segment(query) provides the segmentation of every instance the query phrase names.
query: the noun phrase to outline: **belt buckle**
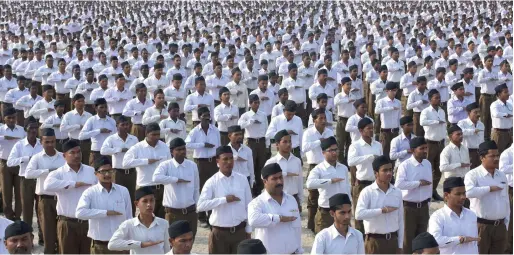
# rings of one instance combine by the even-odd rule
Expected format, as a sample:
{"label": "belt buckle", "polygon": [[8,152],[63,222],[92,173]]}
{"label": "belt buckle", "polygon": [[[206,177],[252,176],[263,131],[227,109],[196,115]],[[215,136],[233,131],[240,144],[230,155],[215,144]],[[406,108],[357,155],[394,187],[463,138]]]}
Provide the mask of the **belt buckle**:
{"label": "belt buckle", "polygon": [[53,196],[54,200],[57,200],[57,196]]}
{"label": "belt buckle", "polygon": [[208,162],[212,162],[212,158],[211,156],[208,160]]}
{"label": "belt buckle", "polygon": [[130,173],[129,169],[125,169],[124,173],[127,175],[130,174]]}
{"label": "belt buckle", "polygon": [[259,143],[259,139],[255,139],[255,142],[258,143]]}
{"label": "belt buckle", "polygon": [[499,225],[500,224],[500,220],[496,220],[495,222],[494,220],[494,225],[495,227]]}
{"label": "belt buckle", "polygon": [[182,208],[184,209],[181,209],[183,215],[186,215],[188,212],[187,208]]}
{"label": "belt buckle", "polygon": [[82,223],[86,221],[79,219],[78,220],[77,218],[78,223]]}
{"label": "belt buckle", "polygon": [[231,227],[229,231],[230,231],[231,234],[234,234],[236,230],[236,227]]}
{"label": "belt buckle", "polygon": [[158,191],[160,189],[160,185],[155,185],[155,187]]}
{"label": "belt buckle", "polygon": [[385,238],[386,240],[390,240],[392,236],[391,233],[387,233],[386,235],[385,233]]}
{"label": "belt buckle", "polygon": [[422,202],[420,202],[416,204],[416,206],[418,209],[422,207]]}

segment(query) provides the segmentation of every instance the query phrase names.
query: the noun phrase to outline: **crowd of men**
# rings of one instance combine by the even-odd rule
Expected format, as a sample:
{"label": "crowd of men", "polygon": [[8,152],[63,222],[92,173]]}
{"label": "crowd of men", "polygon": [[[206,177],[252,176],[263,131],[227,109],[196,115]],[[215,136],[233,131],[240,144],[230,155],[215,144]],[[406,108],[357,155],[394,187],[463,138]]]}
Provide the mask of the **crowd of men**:
{"label": "crowd of men", "polygon": [[[311,254],[419,254],[512,254],[513,131],[512,26],[512,2],[479,1],[431,2],[300,2],[260,1],[220,2],[24,1],[11,3],[0,10],[0,180],[3,215],[0,219],[0,253],[31,253],[35,230],[45,254],[165,254],[186,254],[192,251],[198,228],[209,228],[208,252],[215,254],[252,253],[303,254],[302,227],[315,233]],[[429,203],[441,203],[441,208],[430,214]],[[307,225],[302,226],[302,209],[306,209]],[[436,190],[441,183],[443,194]]]}

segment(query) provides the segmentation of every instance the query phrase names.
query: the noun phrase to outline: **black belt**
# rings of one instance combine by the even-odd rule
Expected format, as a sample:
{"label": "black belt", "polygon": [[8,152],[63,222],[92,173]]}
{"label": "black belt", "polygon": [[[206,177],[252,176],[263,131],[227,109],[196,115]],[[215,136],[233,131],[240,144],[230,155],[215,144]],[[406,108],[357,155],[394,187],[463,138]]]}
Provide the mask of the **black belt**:
{"label": "black belt", "polygon": [[223,135],[228,135],[228,132],[220,131],[220,134]]}
{"label": "black belt", "polygon": [[481,95],[483,95],[485,97],[495,97],[495,95],[491,94],[482,93]]}
{"label": "black belt", "polygon": [[381,127],[381,130],[380,128],[381,132],[391,133],[398,132],[399,132],[399,128],[386,129],[382,129]]}
{"label": "black belt", "polygon": [[494,128],[495,131],[502,132],[509,132],[513,129],[506,129]]}
{"label": "black belt", "polygon": [[419,202],[413,202],[407,201],[403,201],[404,206],[411,207],[420,208],[424,206],[425,205],[427,205],[430,200],[430,198],[427,198],[429,199]]}
{"label": "black belt", "polygon": [[426,142],[429,144],[444,144],[444,139],[440,141],[434,141],[426,139]]}
{"label": "black belt", "polygon": [[89,142],[90,144],[91,140],[92,139],[86,139],[82,140],[78,140],[80,144],[86,143]]}
{"label": "black belt", "polygon": [[320,211],[322,211],[329,212],[330,210],[330,208],[318,207]]}
{"label": "black belt", "polygon": [[380,234],[370,233],[366,234],[366,236],[374,238],[384,239],[389,240],[392,238],[390,237],[397,237],[397,233],[396,231],[394,232],[384,234]]}
{"label": "black belt", "polygon": [[144,187],[149,187],[153,189],[163,189],[164,187],[164,185],[149,185],[151,186],[146,186]]}
{"label": "black belt", "polygon": [[215,161],[215,157],[210,157],[212,158],[198,158],[195,160],[202,161],[209,161],[210,162]]}
{"label": "black belt", "polygon": [[104,245],[108,245],[109,241],[92,240],[94,246],[96,244]]}
{"label": "black belt", "polygon": [[132,169],[120,169],[116,168],[115,170],[118,172],[123,173],[127,175],[132,173]]}
{"label": "black belt", "polygon": [[186,215],[190,213],[196,212],[196,204],[194,204],[190,206],[189,207],[180,209],[174,208],[165,207],[165,211],[166,213],[170,213],[181,214]]}
{"label": "black belt", "polygon": [[360,185],[360,184],[365,185],[370,185],[374,182],[373,181],[363,180],[356,180],[357,184]]}
{"label": "black belt", "polygon": [[265,141],[265,137],[257,138],[252,138],[249,137],[247,138],[249,142],[250,141],[258,143],[262,141]]}
{"label": "black belt", "polygon": [[57,196],[45,195],[40,195],[38,196],[42,199],[46,199],[57,200]]}
{"label": "black belt", "polygon": [[478,218],[477,216],[477,223],[479,223],[484,224],[497,226],[504,223],[504,219],[494,220],[489,220],[481,218]]}
{"label": "black belt", "polygon": [[60,220],[68,221],[78,223],[86,223],[89,221],[85,220],[81,220],[76,218],[72,218],[64,216],[59,215],[56,217]]}
{"label": "black belt", "polygon": [[339,116],[338,115],[339,119],[339,120],[344,121],[346,121],[350,118]]}
{"label": "black belt", "polygon": [[132,123],[133,125],[137,126],[146,127],[142,124],[138,124]]}
{"label": "black belt", "polygon": [[476,149],[468,148],[469,152],[478,152],[478,149]]}
{"label": "black belt", "polygon": [[238,230],[246,227],[246,222],[244,221],[239,224],[239,225],[232,227],[223,227],[213,226],[211,227],[222,231],[229,231],[230,233],[234,233]]}

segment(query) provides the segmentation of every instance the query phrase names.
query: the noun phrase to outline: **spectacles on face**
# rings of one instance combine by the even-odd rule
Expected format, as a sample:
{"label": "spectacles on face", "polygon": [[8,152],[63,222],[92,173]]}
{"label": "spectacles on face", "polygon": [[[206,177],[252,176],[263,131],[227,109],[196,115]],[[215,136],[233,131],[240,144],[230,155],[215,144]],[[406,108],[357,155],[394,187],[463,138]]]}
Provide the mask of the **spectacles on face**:
{"label": "spectacles on face", "polygon": [[104,170],[98,171],[96,172],[102,175],[112,174],[116,171],[113,169],[107,169],[109,170]]}

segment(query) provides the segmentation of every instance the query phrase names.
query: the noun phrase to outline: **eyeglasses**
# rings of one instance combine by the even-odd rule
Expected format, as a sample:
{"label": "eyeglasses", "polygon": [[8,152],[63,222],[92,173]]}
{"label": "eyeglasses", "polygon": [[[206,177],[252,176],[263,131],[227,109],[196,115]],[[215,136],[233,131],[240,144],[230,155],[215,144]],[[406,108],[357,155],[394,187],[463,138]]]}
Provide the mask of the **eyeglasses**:
{"label": "eyeglasses", "polygon": [[113,169],[108,169],[110,170],[105,170],[97,171],[98,173],[102,175],[112,174],[116,171]]}

